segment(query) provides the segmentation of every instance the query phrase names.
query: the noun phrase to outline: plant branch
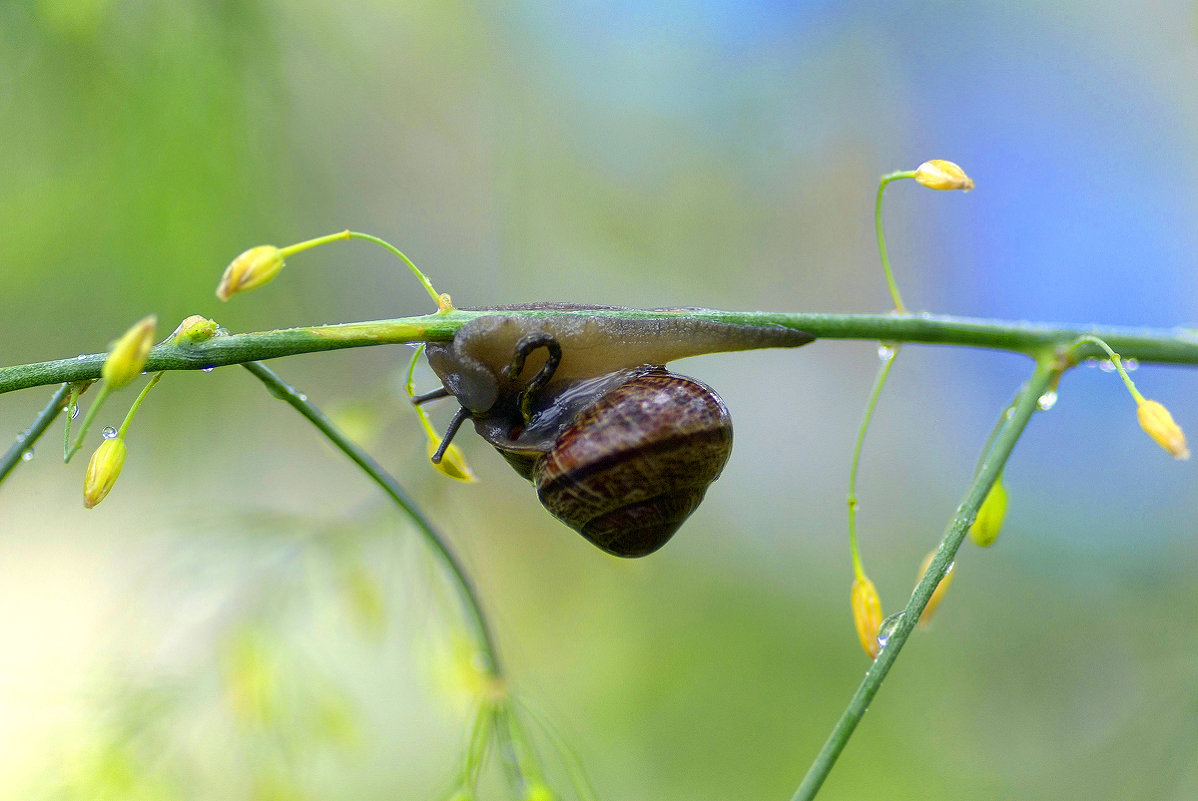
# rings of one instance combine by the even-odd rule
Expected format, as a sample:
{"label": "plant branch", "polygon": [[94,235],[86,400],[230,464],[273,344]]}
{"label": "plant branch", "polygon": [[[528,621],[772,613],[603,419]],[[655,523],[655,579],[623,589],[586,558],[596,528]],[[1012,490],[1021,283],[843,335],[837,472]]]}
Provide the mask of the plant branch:
{"label": "plant branch", "polygon": [[[645,319],[682,317],[751,326],[782,326],[802,330],[824,339],[854,339],[995,348],[1034,355],[1090,335],[1099,337],[1126,358],[1160,362],[1198,364],[1198,330],[1185,328],[1157,329],[1061,325],[928,315],[735,312],[703,309],[684,309],[659,311],[599,309],[572,312],[551,310],[492,311],[459,309],[449,312],[413,317],[220,336],[200,343],[159,344],[151,351],[145,371],[192,370],[336,349],[411,342],[449,340],[464,323],[487,314],[541,317],[560,315]],[[99,378],[106,354],[101,353],[60,360],[0,368],[0,394],[37,386]],[[1078,346],[1077,358],[1105,355],[1095,344]]]}
{"label": "plant branch", "polygon": [[287,403],[309,421],[334,445],[370,476],[416,525],[421,534],[452,576],[475,631],[477,642],[488,660],[487,673],[494,678],[502,678],[502,672],[498,650],[474,588],[459,560],[433,525],[402,487],[380,464],[336,427],[315,405],[266,366],[255,362],[242,365],[266,386],[272,395]]}
{"label": "plant branch", "polygon": [[1000,474],[1017,441],[1036,410],[1038,400],[1066,366],[1049,354],[1038,359],[1035,371],[1018,396],[1011,415],[994,438],[928,569],[915,588],[896,626],[869,669],[793,797],[792,801],[807,801],[814,798],[877,692],[920,617],[935,589],[946,573],[966,535],[983,501]]}
{"label": "plant branch", "polygon": [[17,436],[16,441],[0,458],[0,483],[4,480],[16,465],[24,459],[24,454],[30,451],[38,440],[50,426],[61,411],[65,408],[70,390],[70,384],[62,384],[51,397],[50,401],[39,413],[28,429]]}

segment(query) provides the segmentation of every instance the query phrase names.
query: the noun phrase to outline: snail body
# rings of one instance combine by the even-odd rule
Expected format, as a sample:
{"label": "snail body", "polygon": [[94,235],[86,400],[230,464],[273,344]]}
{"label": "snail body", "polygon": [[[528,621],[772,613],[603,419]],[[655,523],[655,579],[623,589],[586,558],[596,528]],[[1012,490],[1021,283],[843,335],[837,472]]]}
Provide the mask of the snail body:
{"label": "snail body", "polygon": [[[710,352],[801,345],[813,340],[809,334],[791,329],[739,326],[680,317],[620,318],[593,315],[612,308],[537,304],[502,309],[464,324],[451,342],[427,344],[428,362],[445,386],[432,396],[453,395],[462,406],[442,443],[445,447],[461,422],[470,417],[480,435],[537,488],[538,497],[549,512],[606,552],[625,557],[642,556],[661,548],[695,509],[711,483],[719,476],[731,452],[732,430],[730,413],[714,390],[699,381],[667,371],[663,365],[673,359]],[[577,314],[534,317],[502,315],[503,310],[566,310]]]}

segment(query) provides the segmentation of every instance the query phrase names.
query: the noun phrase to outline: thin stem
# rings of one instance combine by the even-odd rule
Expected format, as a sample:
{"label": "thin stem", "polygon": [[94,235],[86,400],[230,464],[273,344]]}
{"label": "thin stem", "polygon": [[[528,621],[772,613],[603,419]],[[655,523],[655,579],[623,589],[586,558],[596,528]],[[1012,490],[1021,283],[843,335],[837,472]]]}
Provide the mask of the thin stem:
{"label": "thin stem", "polygon": [[281,248],[279,252],[284,258],[312,248],[338,241],[345,241],[352,238],[367,241],[385,248],[395,255],[409,268],[429,294],[436,305],[444,311],[440,295],[436,291],[427,277],[404,253],[383,239],[369,234],[347,230],[315,238]]}
{"label": "thin stem", "polygon": [[348,240],[353,235],[349,230],[339,232],[314,238],[290,245],[279,249],[279,254],[284,258],[309,249],[333,242]]}
{"label": "thin stem", "polygon": [[404,262],[420,282],[432,299],[434,303],[441,307],[441,298],[425,274],[401,251],[386,241],[372,235],[358,232],[348,232],[351,237],[371,242],[387,249]]}
{"label": "thin stem", "polygon": [[923,578],[918,582],[896,627],[872,664],[793,797],[793,801],[804,801],[814,798],[855,729],[915,626],[935,589],[946,573],[983,501],[1001,472],[1017,441],[1036,410],[1038,399],[1064,368],[1053,354],[1044,354],[1038,361],[1034,372],[1019,395],[1014,411],[994,440],[990,452],[972,482]]}
{"label": "thin stem", "polygon": [[852,457],[847,495],[849,539],[855,580],[866,578],[860,558],[856,528],[856,514],[858,506],[856,491],[856,484],[860,457],[866,433],[869,427],[880,394],[897,355],[898,349],[896,345],[884,358],[874,382],[858,433]]}
{"label": "thin stem", "polygon": [[266,366],[255,362],[242,365],[263,383],[274,396],[287,403],[309,421],[334,445],[371,477],[411,520],[452,577],[476,635],[477,644],[488,661],[487,671],[492,678],[499,679],[503,675],[497,647],[475,590],[460,562],[442,536],[398,482],[374,459],[336,427],[328,417],[296,390]]}
{"label": "thin stem", "polygon": [[127,413],[118,431],[117,437],[124,438],[131,423],[143,402],[151,390],[161,379],[164,374],[163,372],[158,372],[151,378],[143,388]]}
{"label": "thin stem", "polygon": [[[1050,348],[1063,348],[1088,334],[1101,338],[1126,357],[1134,357],[1143,362],[1198,364],[1198,330],[1125,328],[1026,323],[926,315],[739,312],[703,309],[657,311],[624,309],[486,311],[456,309],[451,312],[404,318],[221,336],[200,343],[162,344],[152,349],[144,369],[149,373],[164,370],[195,370],[312,352],[422,341],[449,341],[462,325],[481,316],[500,313],[516,317],[582,316],[624,319],[701,320],[746,326],[785,327],[806,331],[821,339],[854,339],[901,343],[918,343],[991,348],[1034,355]],[[106,354],[91,354],[82,357],[0,368],[0,394],[37,386],[98,379]]]}
{"label": "thin stem", "polygon": [[107,382],[103,382],[94,401],[89,407],[80,426],[76,440],[64,454],[64,462],[68,462],[81,447],[88,431],[94,419],[110,394],[110,388]]}
{"label": "thin stem", "polygon": [[[414,374],[419,357],[425,351],[422,343],[414,352],[407,371],[405,387],[409,400],[412,400],[415,396]],[[422,406],[413,403],[412,406],[424,430],[431,440],[440,442],[440,437],[433,427],[427,413]]]}
{"label": "thin stem", "polygon": [[1096,344],[1106,352],[1128,390],[1137,404],[1143,403],[1146,399],[1138,390],[1123,366],[1121,357],[1104,340],[1092,335],[1085,335],[1078,338],[1072,351],[1076,351],[1077,346],[1086,343]]}
{"label": "thin stem", "polygon": [[13,444],[0,458],[0,484],[4,481],[15,466],[24,460],[24,454],[30,450],[66,405],[71,388],[71,384],[64,384],[53,393],[49,402],[38,414],[30,426],[18,436]]}
{"label": "thin stem", "polygon": [[64,427],[63,444],[63,453],[64,463],[69,460],[70,451],[72,422],[76,411],[78,400],[84,389],[89,385],[71,382],[70,386],[69,396],[64,407],[67,413]]}
{"label": "thin stem", "polygon": [[515,697],[515,701],[543,730],[558,753],[570,777],[573,786],[581,801],[598,801],[595,792],[587,776],[581,760],[563,736],[552,723],[547,716],[532,706],[523,698]]}
{"label": "thin stem", "polygon": [[893,275],[889,259],[883,230],[882,215],[882,208],[883,194],[887,185],[896,180],[914,178],[915,171],[900,171],[883,176],[880,180],[875,205],[875,218],[876,236],[880,258],[886,279],[896,311],[905,314],[906,310]]}

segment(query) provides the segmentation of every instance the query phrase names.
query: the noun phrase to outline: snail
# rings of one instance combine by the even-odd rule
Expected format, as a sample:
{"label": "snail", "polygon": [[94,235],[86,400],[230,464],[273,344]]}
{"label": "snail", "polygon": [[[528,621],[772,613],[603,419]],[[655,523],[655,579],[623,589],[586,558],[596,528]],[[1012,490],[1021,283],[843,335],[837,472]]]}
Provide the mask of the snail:
{"label": "snail", "polygon": [[[814,340],[809,333],[783,327],[744,326],[662,314],[641,319],[594,314],[624,308],[541,303],[496,307],[463,325],[449,342],[431,342],[426,345],[427,360],[444,387],[413,399],[414,404],[451,396],[460,404],[432,461],[438,462],[462,423],[470,417],[478,433],[536,488],[541,503],[550,513],[604,551],[620,557],[643,557],[664,545],[700,503],[709,485],[718,478],[731,452],[732,429],[729,411],[716,393],[700,381],[667,371],[663,365],[674,359],[706,353],[768,347],[796,347]],[[516,310],[570,312],[539,317],[503,315]]]}

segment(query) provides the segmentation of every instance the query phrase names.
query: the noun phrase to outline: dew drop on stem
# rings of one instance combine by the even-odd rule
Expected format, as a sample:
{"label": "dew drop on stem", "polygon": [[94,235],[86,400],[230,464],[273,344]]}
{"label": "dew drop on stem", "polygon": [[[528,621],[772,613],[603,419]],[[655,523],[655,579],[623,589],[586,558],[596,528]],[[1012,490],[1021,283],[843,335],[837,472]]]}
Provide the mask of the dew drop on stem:
{"label": "dew drop on stem", "polygon": [[1099,362],[1099,369],[1103,372],[1110,373],[1115,371],[1115,367],[1112,361],[1108,359],[1104,359]]}
{"label": "dew drop on stem", "polygon": [[1040,396],[1037,401],[1037,408],[1042,411],[1048,411],[1054,407],[1058,399],[1058,395],[1057,390],[1049,389]]}
{"label": "dew drop on stem", "polygon": [[893,358],[895,354],[895,347],[885,344],[878,344],[877,351],[878,357],[881,361],[885,362]]}
{"label": "dew drop on stem", "polygon": [[890,615],[883,619],[879,627],[877,638],[879,649],[884,648],[892,635],[904,618],[904,612],[900,611]]}
{"label": "dew drop on stem", "polygon": [[115,439],[117,436],[117,430],[112,426],[105,426],[102,431],[101,434],[104,439]]}
{"label": "dew drop on stem", "polygon": [[22,453],[21,458],[24,462],[28,462],[32,461],[35,456],[35,452],[33,448],[29,448]]}

